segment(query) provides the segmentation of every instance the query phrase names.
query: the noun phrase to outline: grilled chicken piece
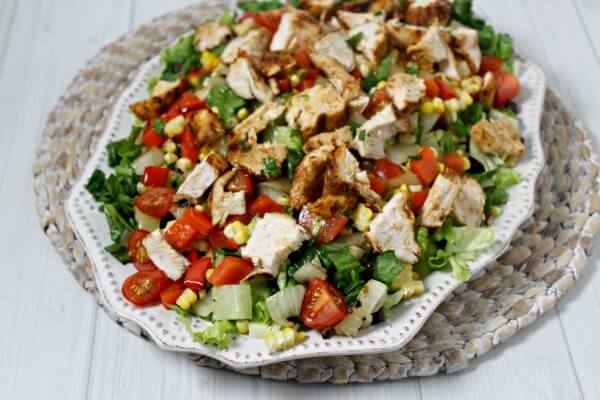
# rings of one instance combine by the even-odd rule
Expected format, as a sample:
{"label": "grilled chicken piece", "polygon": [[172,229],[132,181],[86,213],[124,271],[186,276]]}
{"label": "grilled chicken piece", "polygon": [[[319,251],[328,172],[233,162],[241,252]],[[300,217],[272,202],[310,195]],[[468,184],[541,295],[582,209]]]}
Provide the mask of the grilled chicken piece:
{"label": "grilled chicken piece", "polygon": [[436,23],[443,26],[447,25],[450,20],[452,10],[452,6],[448,0],[412,0],[408,6],[406,13],[406,22],[413,25],[430,26]]}
{"label": "grilled chicken piece", "polygon": [[271,77],[283,73],[289,73],[293,71],[297,68],[297,60],[293,52],[282,50],[283,51],[267,52],[257,64],[258,69],[267,77]]}
{"label": "grilled chicken piece", "polygon": [[290,204],[294,209],[299,210],[305,205],[318,199],[322,192],[325,172],[332,154],[334,150],[334,146],[323,146],[308,153],[300,163],[296,169],[290,193]]}
{"label": "grilled chicken piece", "polygon": [[254,145],[247,151],[241,148],[230,151],[228,155],[228,161],[235,166],[244,168],[256,176],[261,176],[265,177],[266,160],[270,158],[274,160],[280,169],[287,156],[288,150],[286,145],[282,144],[273,144],[266,143]]}
{"label": "grilled chicken piece", "polygon": [[[341,181],[349,185],[369,204],[378,207],[381,199],[379,195],[372,190],[370,186],[370,182],[366,171],[361,171],[359,163],[346,146],[339,146],[335,151],[333,160],[335,168],[334,167],[335,172]],[[327,180],[326,178],[325,189],[327,186]]]}
{"label": "grilled chicken piece", "polygon": [[205,145],[214,143],[222,139],[225,135],[225,130],[221,124],[218,116],[209,110],[204,109],[195,112],[192,116],[190,122],[190,128],[195,137],[198,144],[201,147]]}
{"label": "grilled chicken piece", "polygon": [[426,88],[423,80],[415,76],[404,73],[397,73],[390,77],[387,82],[386,89],[398,111],[402,111],[419,103],[419,102],[425,95]]}
{"label": "grilled chicken piece", "polygon": [[359,34],[363,35],[356,48],[357,51],[361,53],[373,64],[378,64],[387,53],[388,49],[388,44],[387,31],[383,23],[370,22],[363,24],[351,29],[348,33],[349,38]]}
{"label": "grilled chicken piece", "polygon": [[331,131],[339,127],[345,123],[346,117],[346,102],[337,92],[331,84],[320,84],[295,95],[291,98],[286,116],[286,120],[289,126],[301,130],[305,139],[320,131]]}
{"label": "grilled chicken piece", "polygon": [[332,132],[321,133],[311,137],[304,145],[304,151],[307,153],[320,148],[324,146],[331,146],[336,147],[342,145],[349,144],[352,140],[352,134],[351,130],[349,126],[345,126]]}
{"label": "grilled chicken piece", "polygon": [[267,213],[257,222],[255,227],[246,246],[242,248],[242,257],[251,259],[256,268],[251,274],[251,276],[265,274],[275,277],[279,274],[279,268],[292,252],[298,250],[304,241],[308,239],[308,235],[302,226],[297,224],[295,219],[285,214],[277,213]]}
{"label": "grilled chicken piece", "polygon": [[357,150],[363,158],[376,159],[381,159],[386,157],[385,152],[385,142],[400,132],[407,132],[410,128],[410,124],[406,115],[398,119],[392,105],[389,104],[370,119],[357,129],[357,133],[352,143],[352,147]]}
{"label": "grilled chicken piece", "polygon": [[194,47],[197,51],[201,52],[206,50],[210,50],[224,43],[233,36],[233,33],[229,26],[215,22],[209,22],[198,26],[193,42]]}
{"label": "grilled chicken piece", "polygon": [[246,211],[245,192],[241,191],[235,192],[224,191],[227,184],[235,174],[236,170],[230,170],[219,178],[215,183],[209,200],[213,226],[214,225],[222,226],[230,215],[243,215]]}
{"label": "grilled chicken piece", "polygon": [[408,195],[402,191],[394,195],[383,208],[383,211],[376,216],[370,223],[369,232],[365,235],[375,250],[379,252],[394,251],[395,256],[401,261],[412,264],[418,261],[418,256],[420,252],[420,246],[415,242],[414,229],[415,218],[408,205]]}
{"label": "grilled chicken piece", "polygon": [[514,122],[508,117],[494,120],[482,120],[471,128],[471,135],[474,142],[483,152],[501,157],[517,157],[523,155],[525,151],[525,147],[522,142],[518,129]]}
{"label": "grilled chicken piece", "polygon": [[200,199],[208,189],[217,179],[221,174],[229,168],[229,165],[225,159],[215,152],[209,154],[205,160],[199,164],[192,170],[179,187],[175,196],[175,201],[186,199],[193,203]]}
{"label": "grilled chicken piece", "polygon": [[311,52],[309,54],[311,60],[317,68],[324,72],[328,79],[345,101],[349,101],[354,99],[363,93],[359,81],[347,72],[345,68],[337,61],[333,58],[322,54]]}
{"label": "grilled chicken piece", "polygon": [[386,26],[391,40],[391,44],[402,49],[406,49],[418,43],[426,33],[427,29],[423,27],[411,25],[408,25],[397,19],[393,19],[386,22]]}
{"label": "grilled chicken piece", "polygon": [[420,221],[421,225],[430,228],[441,228],[446,218],[452,210],[461,187],[461,180],[460,176],[448,170],[445,174],[438,175],[432,187],[420,213]]}
{"label": "grilled chicken piece", "polygon": [[321,28],[318,22],[309,14],[305,12],[297,10],[290,10],[282,13],[281,21],[277,31],[273,37],[270,46],[270,51],[275,51],[286,50],[294,52],[309,48],[318,40],[321,34]]}
{"label": "grilled chicken piece", "polygon": [[236,126],[232,131],[233,136],[230,143],[234,146],[238,145],[240,141],[246,141],[250,144],[257,144],[257,134],[265,129],[285,112],[285,106],[269,101],[264,103],[249,116]]}
{"label": "grilled chicken piece", "polygon": [[396,0],[374,0],[369,3],[368,12],[373,13],[382,12],[388,17],[394,14],[394,12],[399,8],[399,2]]}
{"label": "grilled chicken piece", "polygon": [[482,104],[486,110],[490,110],[494,104],[496,93],[496,85],[495,78],[492,72],[487,72],[484,76],[481,91],[479,95],[479,99]]}
{"label": "grilled chicken piece", "polygon": [[222,61],[228,64],[233,63],[239,56],[242,51],[252,58],[260,60],[267,50],[268,50],[272,35],[267,29],[260,27],[250,31],[244,35],[235,38],[228,43],[221,56]]}
{"label": "grilled chicken piece", "polygon": [[130,111],[139,119],[143,121],[148,121],[158,117],[168,111],[168,109],[182,93],[186,91],[189,87],[189,83],[187,79],[179,78],[172,84],[163,83],[156,92],[158,94],[148,99],[134,103],[129,106]]}
{"label": "grilled chicken piece", "polygon": [[453,38],[452,45],[456,52],[464,58],[473,74],[477,74],[481,65],[482,56],[479,41],[479,33],[477,30],[464,27],[461,27],[454,30],[452,34]]}
{"label": "grilled chicken piece", "polygon": [[149,257],[156,266],[158,268],[163,271],[168,278],[174,281],[176,281],[180,279],[186,271],[190,264],[189,260],[174,249],[170,245],[164,238],[159,228],[144,238],[142,242],[146,250]]}
{"label": "grilled chicken piece", "polygon": [[351,29],[355,28],[362,25],[369,23],[382,23],[386,20],[384,15],[377,15],[374,13],[359,13],[341,10],[337,11],[337,16],[340,21],[346,28]]}
{"label": "grilled chicken piece", "polygon": [[242,57],[237,59],[234,63],[231,64],[226,79],[227,83],[234,93],[243,98],[248,100],[255,99],[264,102],[271,100],[273,98],[273,94],[262,76],[261,76],[256,72],[248,59]]}
{"label": "grilled chicken piece", "polygon": [[457,80],[461,79],[458,69],[458,65],[454,54],[448,44],[445,36],[438,26],[431,26],[426,33],[418,43],[409,47],[407,51],[410,57],[420,64],[429,65],[434,64],[438,64],[441,72],[447,75],[450,79]]}
{"label": "grilled chicken piece", "polygon": [[457,223],[468,226],[479,227],[483,221],[485,216],[484,213],[485,202],[486,196],[480,184],[475,179],[468,177],[462,177],[461,187],[454,204],[451,214],[453,218]]}
{"label": "grilled chicken piece", "polygon": [[309,14],[317,16],[321,14],[326,11],[333,9],[336,3],[336,0],[300,0],[299,5],[301,9],[306,10]]}
{"label": "grilled chicken piece", "polygon": [[353,50],[348,44],[344,35],[339,30],[325,35],[315,43],[314,48],[315,52],[333,58],[347,70],[345,71],[351,71],[355,69],[355,58]]}

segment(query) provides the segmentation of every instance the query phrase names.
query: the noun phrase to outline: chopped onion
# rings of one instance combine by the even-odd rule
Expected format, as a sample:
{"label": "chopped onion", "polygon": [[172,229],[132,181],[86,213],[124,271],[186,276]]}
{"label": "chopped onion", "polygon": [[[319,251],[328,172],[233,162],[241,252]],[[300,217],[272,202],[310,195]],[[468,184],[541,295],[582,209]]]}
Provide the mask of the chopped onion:
{"label": "chopped onion", "polygon": [[306,263],[299,269],[293,274],[293,278],[299,283],[304,283],[312,281],[315,278],[319,278],[325,280],[327,279],[327,274],[326,270],[322,267],[321,263],[318,257],[316,257],[311,261]]}
{"label": "chopped onion", "polygon": [[350,234],[341,235],[338,241],[342,241],[350,246],[357,246],[363,248],[364,248],[368,247],[368,243],[363,233],[354,233]]}
{"label": "chopped onion", "polygon": [[422,114],[421,117],[421,126],[423,129],[423,133],[427,133],[431,131],[432,131],[435,126],[441,115],[440,113],[433,113],[429,114]]}
{"label": "chopped onion", "polygon": [[276,322],[282,324],[287,324],[287,319],[290,317],[298,316],[300,312],[305,290],[304,286],[299,285],[283,289],[266,299],[266,306],[272,319]]}
{"label": "chopped onion", "polygon": [[213,320],[250,320],[252,317],[252,306],[251,289],[248,284],[240,284],[238,285],[226,285],[213,287],[212,292],[214,303]]}
{"label": "chopped onion", "polygon": [[248,333],[251,338],[258,339],[264,339],[267,333],[279,331],[281,327],[278,325],[269,325],[261,323],[251,322],[249,324],[249,331]]}
{"label": "chopped onion", "polygon": [[151,232],[159,228],[160,226],[160,219],[148,215],[139,210],[137,207],[134,207],[134,217],[138,225],[138,228]]}
{"label": "chopped onion", "polygon": [[383,305],[387,297],[388,286],[385,284],[371,278],[364,286],[358,296],[358,300],[360,303],[360,308],[364,309],[365,314],[371,314],[377,312]]}
{"label": "chopped onion", "polygon": [[192,310],[194,314],[199,317],[206,318],[213,312],[214,308],[214,300],[212,290],[207,293],[207,295],[192,306]]}
{"label": "chopped onion", "polygon": [[144,171],[147,166],[160,166],[163,162],[164,158],[164,154],[162,150],[156,147],[152,147],[146,152],[142,154],[137,158],[133,162],[133,166],[135,170],[137,175],[143,175]]}
{"label": "chopped onion", "polygon": [[291,188],[291,182],[287,179],[281,178],[276,180],[270,181],[262,182],[258,184],[258,190],[259,194],[267,196],[276,201],[280,197],[285,197],[289,195]]}
{"label": "chopped onion", "polygon": [[409,120],[412,132],[418,128],[419,116],[419,112],[411,112],[409,115]]}
{"label": "chopped onion", "polygon": [[346,316],[342,321],[335,326],[335,330],[337,334],[348,336],[356,336],[361,328],[365,317],[365,311],[361,308],[356,308],[358,309],[353,309],[351,313]]}
{"label": "chopped onion", "polygon": [[403,164],[410,159],[409,158],[417,155],[420,147],[418,144],[395,144],[388,147],[386,151],[386,155],[389,160],[399,165]]}
{"label": "chopped onion", "polygon": [[410,186],[417,185],[421,185],[421,181],[418,178],[412,171],[406,170],[404,174],[396,178],[392,179],[386,181],[386,187],[387,191],[392,190],[399,188],[404,185]]}

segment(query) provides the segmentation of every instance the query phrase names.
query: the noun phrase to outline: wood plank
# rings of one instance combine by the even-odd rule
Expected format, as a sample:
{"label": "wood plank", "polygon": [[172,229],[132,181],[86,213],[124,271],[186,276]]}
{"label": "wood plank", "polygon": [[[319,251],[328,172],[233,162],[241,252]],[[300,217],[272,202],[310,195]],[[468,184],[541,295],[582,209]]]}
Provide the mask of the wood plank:
{"label": "wood plank", "polygon": [[[0,230],[0,253],[3,257],[1,301],[4,305],[0,327],[0,384],[4,398],[52,398],[81,399],[86,392],[90,350],[94,337],[94,327],[97,308],[93,300],[73,280],[41,231],[33,202],[31,169],[40,135],[48,112],[74,74],[108,37],[128,27],[118,15],[122,1],[88,2],[21,0],[13,17],[8,18],[3,10],[1,30],[10,25],[9,40],[3,55],[4,67],[0,80],[0,103],[4,134],[0,135],[0,158],[3,166],[0,173],[0,205],[6,210]],[[5,24],[7,17],[12,24]]]}
{"label": "wood plank", "polygon": [[8,0],[0,3],[0,75],[2,71],[5,58],[3,56],[6,50],[7,45],[10,38],[9,36],[16,11],[17,7],[17,3],[16,0]]}
{"label": "wood plank", "polygon": [[600,64],[600,26],[598,22],[600,19],[600,2],[593,0],[573,0],[580,18],[584,25],[584,27],[588,40],[591,42],[594,49],[596,61]]}

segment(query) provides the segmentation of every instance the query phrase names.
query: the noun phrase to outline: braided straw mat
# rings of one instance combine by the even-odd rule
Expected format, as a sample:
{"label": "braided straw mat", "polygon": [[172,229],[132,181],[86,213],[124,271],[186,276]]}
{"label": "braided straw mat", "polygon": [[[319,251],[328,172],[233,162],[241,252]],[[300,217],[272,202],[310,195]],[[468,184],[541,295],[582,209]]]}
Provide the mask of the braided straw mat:
{"label": "braided straw mat", "polygon": [[[600,227],[599,163],[591,144],[589,135],[565,108],[559,98],[549,89],[546,98],[542,129],[547,165],[537,183],[536,214],[523,225],[506,253],[484,273],[464,284],[437,310],[415,338],[402,350],[385,354],[314,359],[286,362],[237,372],[270,379],[336,383],[365,382],[456,372],[467,367],[469,360],[484,354],[530,324],[552,307],[577,280],[591,253],[594,236]],[[34,166],[34,183],[41,226],[77,281],[89,292],[98,298],[90,262],[67,222],[65,211],[66,200],[105,128],[112,106],[142,64],[180,35],[190,30],[193,24],[220,14],[223,3],[203,3],[161,17],[105,47],[78,74],[49,116]],[[188,355],[196,365],[223,368],[219,362],[203,356]],[[146,336],[139,326],[111,315],[114,320],[138,335]]]}

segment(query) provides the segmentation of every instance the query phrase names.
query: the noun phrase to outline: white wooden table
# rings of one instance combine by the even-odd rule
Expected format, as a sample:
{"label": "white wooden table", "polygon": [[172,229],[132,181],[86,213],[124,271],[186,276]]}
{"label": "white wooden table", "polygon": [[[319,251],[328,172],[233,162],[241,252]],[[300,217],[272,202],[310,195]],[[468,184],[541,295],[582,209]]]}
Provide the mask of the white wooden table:
{"label": "white wooden table", "polygon": [[[598,377],[600,354],[600,276],[594,269],[599,263],[600,249],[596,249],[588,270],[574,289],[553,311],[515,338],[474,363],[468,370],[456,375],[363,385],[321,386],[266,381],[217,370],[195,368],[185,358],[165,352],[118,327],[95,304],[74,281],[40,230],[34,207],[31,170],[40,134],[48,113],[78,69],[105,44],[138,25],[171,9],[189,4],[191,0],[166,1],[162,0],[0,0],[0,208],[3,212],[0,232],[0,399],[148,399],[152,398],[221,399],[277,398],[402,399],[600,399],[600,381]],[[556,88],[600,141],[600,0],[476,0],[477,5],[491,16],[497,28],[512,33],[520,52],[545,68],[551,85]]]}

